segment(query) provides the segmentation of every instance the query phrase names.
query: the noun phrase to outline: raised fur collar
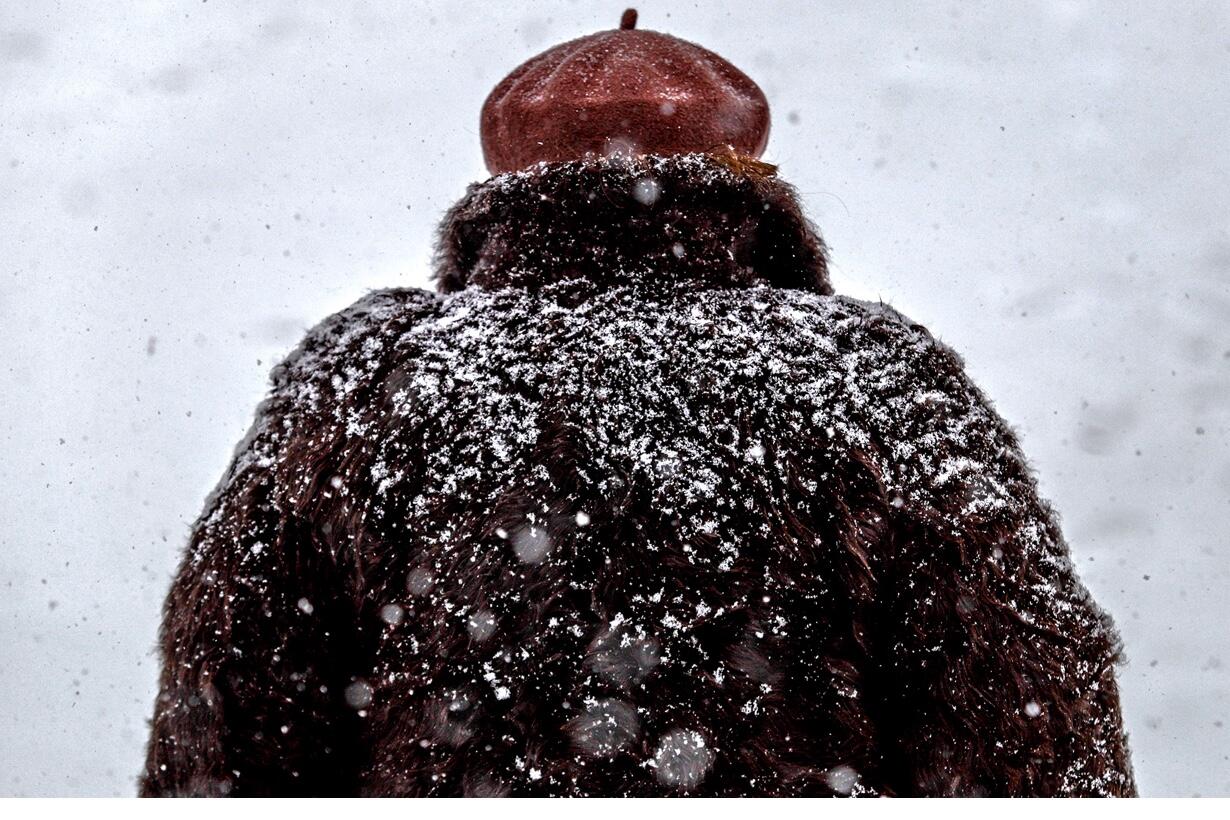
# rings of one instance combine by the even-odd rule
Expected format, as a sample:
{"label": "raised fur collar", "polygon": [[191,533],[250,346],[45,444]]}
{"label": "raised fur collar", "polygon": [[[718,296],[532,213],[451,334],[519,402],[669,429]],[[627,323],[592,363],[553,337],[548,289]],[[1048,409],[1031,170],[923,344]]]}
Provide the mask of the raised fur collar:
{"label": "raised fur collar", "polygon": [[503,174],[473,185],[443,220],[437,255],[437,288],[446,293],[472,286],[487,289],[518,287],[533,289],[554,281],[584,279],[600,286],[639,282],[724,287],[767,285],[830,294],[824,244],[802,213],[793,190],[762,163],[745,165],[730,157],[691,154],[667,157],[603,158],[539,165],[525,171]]}

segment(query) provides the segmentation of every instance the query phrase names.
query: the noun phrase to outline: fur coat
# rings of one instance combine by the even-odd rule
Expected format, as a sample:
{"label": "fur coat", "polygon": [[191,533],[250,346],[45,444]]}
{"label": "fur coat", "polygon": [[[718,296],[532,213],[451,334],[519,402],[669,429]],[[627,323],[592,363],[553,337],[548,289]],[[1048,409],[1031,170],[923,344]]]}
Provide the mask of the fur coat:
{"label": "fur coat", "polygon": [[1113,669],[1121,653],[1113,626],[1077,579],[1053,511],[1041,498],[1016,439],[946,346],[893,309],[832,294],[822,244],[771,167],[702,154],[544,164],[474,185],[443,222],[435,292],[401,288],[376,292],[319,325],[273,374],[273,389],[200,518],[166,605],[161,683],[141,790],[146,795],[1127,795],[1135,793]]}

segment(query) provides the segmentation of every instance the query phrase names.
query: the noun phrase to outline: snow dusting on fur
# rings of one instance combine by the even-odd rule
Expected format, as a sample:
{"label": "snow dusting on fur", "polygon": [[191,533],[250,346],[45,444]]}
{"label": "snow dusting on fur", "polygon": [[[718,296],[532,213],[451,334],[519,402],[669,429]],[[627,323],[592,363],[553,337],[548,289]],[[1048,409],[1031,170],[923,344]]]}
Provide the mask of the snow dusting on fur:
{"label": "snow dusting on fur", "polygon": [[[275,679],[245,702],[256,728],[269,717],[301,737],[314,723],[340,747],[362,749],[367,768],[352,777],[372,794],[957,794],[1042,789],[1051,793],[1118,793],[1130,788],[1112,692],[1113,632],[1075,577],[1052,513],[1040,500],[1014,438],[944,345],[889,308],[805,289],[659,277],[632,258],[607,281],[562,270],[511,272],[510,280],[535,286],[465,287],[443,296],[410,290],[379,292],[322,325],[275,375],[275,391],[200,523],[175,596],[203,595],[208,617],[173,625],[154,753],[175,760],[178,732],[196,725],[184,698],[235,685],[225,670],[241,667]],[[634,207],[668,208],[698,159],[641,179],[621,166]],[[227,790],[242,790],[246,763],[210,775]],[[497,179],[492,186],[534,184],[530,174]],[[885,758],[916,760],[912,768],[885,771]],[[702,187],[729,173],[708,168]]]}

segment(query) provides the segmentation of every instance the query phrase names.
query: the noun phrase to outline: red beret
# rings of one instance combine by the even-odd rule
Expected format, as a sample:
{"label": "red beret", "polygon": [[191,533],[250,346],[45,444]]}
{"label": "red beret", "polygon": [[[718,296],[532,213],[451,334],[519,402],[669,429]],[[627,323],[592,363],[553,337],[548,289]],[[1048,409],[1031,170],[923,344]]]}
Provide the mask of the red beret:
{"label": "red beret", "polygon": [[626,10],[619,29],[604,31],[557,45],[522,64],[497,85],[484,103],[481,116],[481,139],[486,164],[492,173],[519,170],[539,162],[555,162],[616,153],[665,155],[730,149],[757,158],[767,143],[770,121],[768,103],[761,89],[747,76],[719,56],[699,46],[665,34],[635,29],[636,11]]}

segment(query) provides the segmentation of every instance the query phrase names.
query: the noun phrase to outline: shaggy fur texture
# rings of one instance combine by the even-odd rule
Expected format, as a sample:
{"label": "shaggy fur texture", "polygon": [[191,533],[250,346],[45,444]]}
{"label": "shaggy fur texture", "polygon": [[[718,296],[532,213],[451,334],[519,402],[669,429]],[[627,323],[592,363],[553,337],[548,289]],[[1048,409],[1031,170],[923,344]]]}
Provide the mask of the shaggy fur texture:
{"label": "shaggy fur texture", "polygon": [[769,173],[699,156],[563,163],[502,176],[473,187],[444,222],[437,293],[383,290],[321,324],[274,374],[272,392],[199,522],[167,603],[162,645],[165,661],[142,790],[145,795],[369,794],[374,795],[1133,795],[1113,667],[1120,653],[1112,626],[1077,580],[1053,512],[1041,499],[1015,439],[948,348],[890,308],[830,295],[822,247],[787,188]]}

